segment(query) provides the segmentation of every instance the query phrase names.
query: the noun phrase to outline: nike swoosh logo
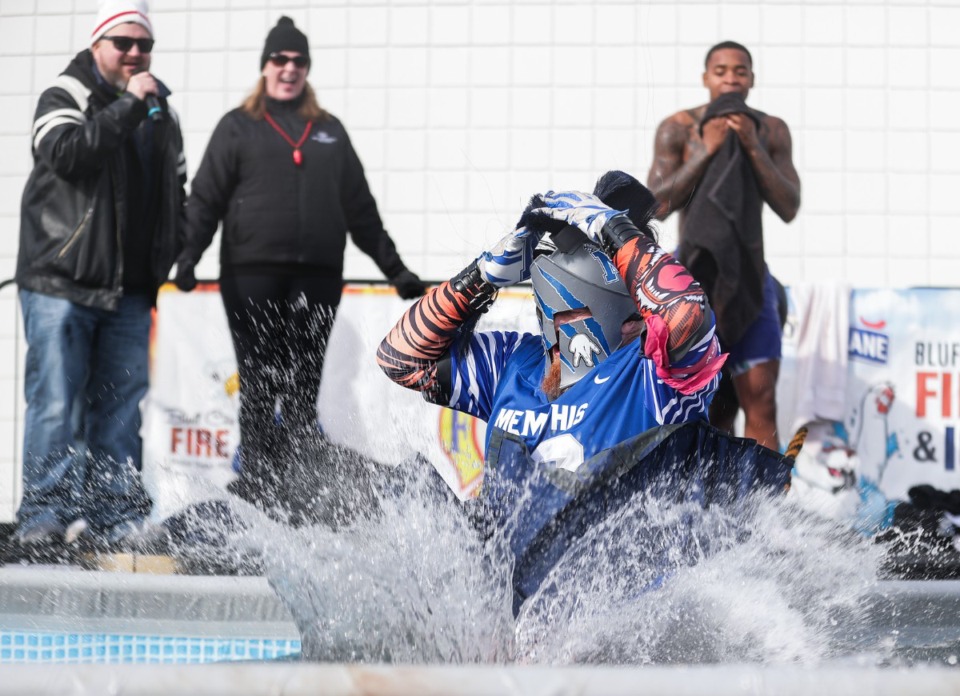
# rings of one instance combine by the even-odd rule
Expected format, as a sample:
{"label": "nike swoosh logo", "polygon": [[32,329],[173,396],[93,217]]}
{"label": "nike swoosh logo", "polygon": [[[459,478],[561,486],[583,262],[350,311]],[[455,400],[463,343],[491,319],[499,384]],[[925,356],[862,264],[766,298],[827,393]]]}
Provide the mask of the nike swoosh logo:
{"label": "nike swoosh logo", "polygon": [[594,380],[595,384],[599,385],[604,383],[610,379],[610,375],[604,378],[599,377],[601,376],[595,376]]}

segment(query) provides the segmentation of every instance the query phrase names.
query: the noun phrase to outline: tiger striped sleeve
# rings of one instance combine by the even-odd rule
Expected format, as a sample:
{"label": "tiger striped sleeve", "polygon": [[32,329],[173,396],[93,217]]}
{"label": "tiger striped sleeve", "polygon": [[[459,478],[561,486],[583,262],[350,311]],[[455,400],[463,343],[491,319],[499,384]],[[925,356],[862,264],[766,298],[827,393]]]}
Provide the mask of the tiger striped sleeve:
{"label": "tiger striped sleeve", "polygon": [[639,236],[631,239],[615,253],[614,262],[637,302],[642,317],[645,321],[650,315],[658,315],[666,325],[669,332],[667,346],[672,362],[680,361],[690,349],[701,344],[705,338],[712,337],[714,326],[713,316],[705,293],[699,284],[679,261],[646,236]]}
{"label": "tiger striped sleeve", "polygon": [[382,341],[377,351],[377,362],[388,378],[400,385],[429,395],[439,391],[437,369],[438,363],[446,354],[461,328],[488,307],[496,290],[485,283],[463,282],[466,274],[476,267],[474,263],[464,274],[431,289],[408,309]]}

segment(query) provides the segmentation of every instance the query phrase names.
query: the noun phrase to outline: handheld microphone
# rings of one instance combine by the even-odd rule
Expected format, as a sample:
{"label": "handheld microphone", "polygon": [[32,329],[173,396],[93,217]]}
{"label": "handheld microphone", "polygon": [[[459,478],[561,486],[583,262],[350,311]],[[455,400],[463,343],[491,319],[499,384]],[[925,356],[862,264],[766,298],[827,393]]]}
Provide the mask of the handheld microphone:
{"label": "handheld microphone", "polygon": [[163,112],[158,97],[152,94],[147,94],[145,100],[145,102],[148,108],[148,117],[152,119],[155,123],[163,120]]}
{"label": "handheld microphone", "polygon": [[[148,117],[155,122],[163,121],[163,113],[160,102],[157,96],[153,94],[147,94],[144,99],[144,101],[148,109]],[[145,67],[140,67],[135,70],[133,74],[138,74],[146,71]]]}

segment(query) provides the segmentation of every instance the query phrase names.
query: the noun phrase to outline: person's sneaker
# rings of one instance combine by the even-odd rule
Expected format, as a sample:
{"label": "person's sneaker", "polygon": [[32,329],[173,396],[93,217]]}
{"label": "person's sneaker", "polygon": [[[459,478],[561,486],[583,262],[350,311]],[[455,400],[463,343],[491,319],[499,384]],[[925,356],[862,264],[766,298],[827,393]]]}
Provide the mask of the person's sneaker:
{"label": "person's sneaker", "polygon": [[80,518],[68,524],[64,533],[64,540],[67,545],[73,544],[76,542],[89,530],[90,526],[86,519]]}
{"label": "person's sneaker", "polygon": [[151,553],[162,551],[166,548],[170,539],[168,530],[162,525],[143,520],[122,522],[106,530],[101,539],[112,551]]}
{"label": "person's sneaker", "polygon": [[50,514],[21,523],[10,537],[0,562],[4,563],[27,564],[73,564],[76,559],[70,547],[64,543],[66,530],[63,524]]}
{"label": "person's sneaker", "polygon": [[41,544],[47,544],[62,541],[66,530],[63,524],[53,516],[45,516],[21,524],[14,533],[13,540],[21,546],[29,546]]}

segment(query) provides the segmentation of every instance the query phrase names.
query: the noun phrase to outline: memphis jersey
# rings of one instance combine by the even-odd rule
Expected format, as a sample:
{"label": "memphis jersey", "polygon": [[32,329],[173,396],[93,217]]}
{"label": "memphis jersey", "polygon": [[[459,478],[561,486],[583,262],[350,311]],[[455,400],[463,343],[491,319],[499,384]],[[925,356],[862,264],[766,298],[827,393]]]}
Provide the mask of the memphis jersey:
{"label": "memphis jersey", "polygon": [[717,375],[698,391],[686,396],[658,378],[654,363],[643,355],[639,338],[617,350],[553,401],[548,400],[540,387],[548,359],[539,336],[509,332],[480,332],[464,337],[450,352],[452,362],[450,407],[487,421],[487,444],[497,428],[520,439],[537,463],[576,471],[583,462],[598,453],[658,425],[705,419],[709,403],[719,381]]}

